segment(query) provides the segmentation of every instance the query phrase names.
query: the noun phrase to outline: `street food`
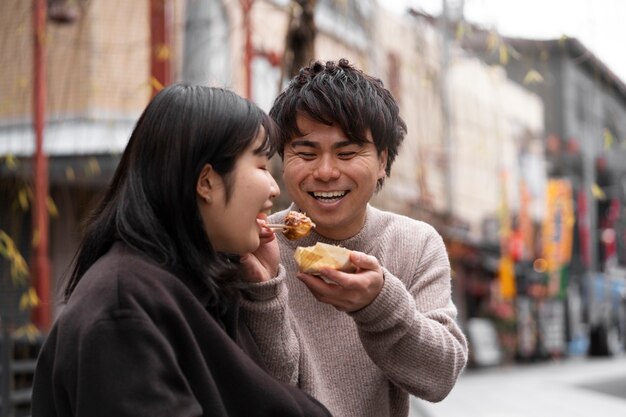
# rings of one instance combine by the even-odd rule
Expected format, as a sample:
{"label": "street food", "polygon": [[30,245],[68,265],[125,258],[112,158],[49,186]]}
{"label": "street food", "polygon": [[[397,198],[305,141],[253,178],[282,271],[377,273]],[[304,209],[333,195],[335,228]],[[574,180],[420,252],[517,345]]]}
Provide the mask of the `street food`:
{"label": "street food", "polygon": [[335,269],[346,272],[353,272],[357,269],[350,261],[350,250],[343,247],[317,242],[315,246],[305,247],[300,247],[296,248],[294,255],[299,271],[314,275],[321,275],[320,269],[325,268]]}
{"label": "street food", "polygon": [[283,229],[283,233],[288,239],[293,240],[299,239],[308,235],[315,226],[315,225],[310,218],[306,216],[306,214],[295,211],[289,211],[284,220],[285,228]]}

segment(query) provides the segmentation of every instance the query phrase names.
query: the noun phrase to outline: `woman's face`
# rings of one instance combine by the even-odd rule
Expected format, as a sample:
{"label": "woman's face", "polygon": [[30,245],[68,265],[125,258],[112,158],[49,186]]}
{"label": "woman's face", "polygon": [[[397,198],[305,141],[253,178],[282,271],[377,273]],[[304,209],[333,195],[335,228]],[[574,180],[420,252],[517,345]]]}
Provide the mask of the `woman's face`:
{"label": "woman's face", "polygon": [[268,169],[269,162],[267,154],[254,152],[263,142],[266,132],[261,128],[259,134],[239,157],[231,174],[231,190],[230,199],[226,202],[226,188],[223,177],[214,171],[210,165],[206,165],[199,178],[197,188],[199,206],[206,232],[215,250],[226,253],[243,254],[255,251],[259,246],[261,228],[257,219],[265,217],[273,205],[272,200],[280,194],[278,186]]}

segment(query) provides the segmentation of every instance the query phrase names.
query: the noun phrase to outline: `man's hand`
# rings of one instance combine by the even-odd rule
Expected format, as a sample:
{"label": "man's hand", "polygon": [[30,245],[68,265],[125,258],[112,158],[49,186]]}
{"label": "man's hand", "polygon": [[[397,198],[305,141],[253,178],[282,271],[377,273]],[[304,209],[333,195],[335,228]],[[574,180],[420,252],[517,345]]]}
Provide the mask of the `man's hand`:
{"label": "man's hand", "polygon": [[341,311],[352,312],[359,310],[367,306],[377,297],[383,286],[384,281],[382,268],[375,257],[353,250],[350,255],[350,260],[357,268],[356,273],[348,273],[324,268],[321,272],[324,277],[336,283],[328,283],[316,276],[300,273],[297,276],[309,289],[318,301],[329,304]]}
{"label": "man's hand", "polygon": [[274,233],[271,229],[264,227],[264,223],[260,223],[262,227],[260,235],[260,246],[256,251],[242,255],[240,259],[246,273],[245,279],[250,282],[260,282],[267,281],[275,277],[278,272],[278,266],[280,254],[278,244]]}

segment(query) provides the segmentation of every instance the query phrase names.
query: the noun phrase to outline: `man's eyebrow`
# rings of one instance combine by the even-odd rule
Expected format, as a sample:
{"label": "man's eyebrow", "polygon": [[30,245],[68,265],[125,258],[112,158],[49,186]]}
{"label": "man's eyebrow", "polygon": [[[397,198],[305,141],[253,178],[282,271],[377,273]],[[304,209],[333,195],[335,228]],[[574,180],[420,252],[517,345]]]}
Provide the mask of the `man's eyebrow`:
{"label": "man's eyebrow", "polygon": [[[317,142],[304,139],[296,139],[291,142],[292,147],[304,146],[305,147],[320,148],[320,144]],[[354,145],[363,146],[357,142],[353,141],[346,140],[342,141],[333,144],[333,148],[335,149],[347,146]]]}
{"label": "man's eyebrow", "polygon": [[320,144],[319,143],[304,139],[295,139],[291,141],[291,146],[294,147],[302,146],[307,147],[319,148]]}

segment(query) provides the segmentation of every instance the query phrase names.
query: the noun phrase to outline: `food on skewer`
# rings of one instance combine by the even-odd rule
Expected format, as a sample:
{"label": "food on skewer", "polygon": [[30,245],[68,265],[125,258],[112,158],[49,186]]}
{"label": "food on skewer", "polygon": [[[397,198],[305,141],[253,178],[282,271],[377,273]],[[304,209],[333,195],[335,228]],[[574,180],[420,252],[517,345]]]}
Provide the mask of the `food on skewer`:
{"label": "food on skewer", "polygon": [[313,228],[315,228],[315,224],[305,214],[291,210],[284,219],[284,224],[264,224],[265,227],[275,230],[282,230],[284,235],[291,240],[299,239],[308,235]]}

